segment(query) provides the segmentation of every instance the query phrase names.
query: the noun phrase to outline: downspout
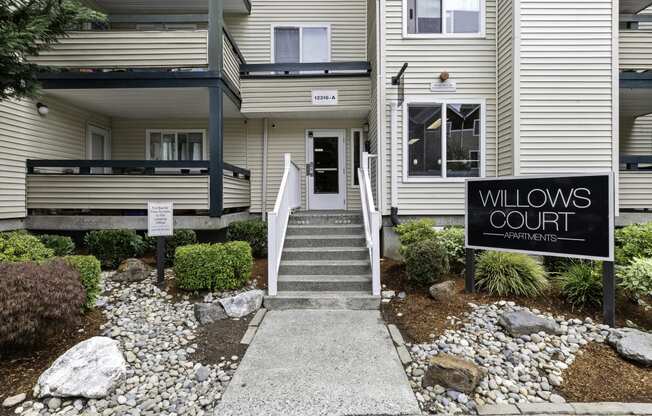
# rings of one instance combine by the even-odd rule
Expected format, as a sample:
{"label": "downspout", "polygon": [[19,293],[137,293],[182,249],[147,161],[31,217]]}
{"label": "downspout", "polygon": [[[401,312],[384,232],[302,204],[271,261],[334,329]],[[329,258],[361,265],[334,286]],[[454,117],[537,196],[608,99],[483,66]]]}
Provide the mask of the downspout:
{"label": "downspout", "polygon": [[385,206],[384,197],[385,193],[383,188],[384,184],[383,175],[385,161],[384,152],[386,136],[385,133],[386,129],[385,84],[386,80],[385,73],[385,0],[378,0],[378,7],[376,8],[377,44],[376,62],[377,68],[377,77],[376,81],[377,89],[377,103],[375,111],[377,111],[377,148],[376,150],[378,154],[376,170],[378,209],[382,216],[385,211],[384,206]]}
{"label": "downspout", "polygon": [[390,187],[391,185],[390,196],[391,201],[390,216],[393,227],[394,226],[400,225],[400,220],[398,214],[398,194],[396,169],[397,167],[397,151],[395,147],[398,139],[397,130],[398,103],[394,101],[390,103],[391,108],[390,117]]}
{"label": "downspout", "polygon": [[267,210],[267,181],[268,177],[267,173],[268,157],[268,118],[263,118],[263,152],[262,183],[262,197],[261,206],[262,216],[263,220],[266,220]]}

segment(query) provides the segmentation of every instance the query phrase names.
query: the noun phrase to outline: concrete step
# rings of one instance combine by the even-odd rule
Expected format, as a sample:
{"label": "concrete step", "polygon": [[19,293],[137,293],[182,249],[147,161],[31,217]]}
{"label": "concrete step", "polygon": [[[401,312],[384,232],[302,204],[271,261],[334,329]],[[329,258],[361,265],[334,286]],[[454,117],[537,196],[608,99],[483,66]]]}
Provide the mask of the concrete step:
{"label": "concrete step", "polygon": [[354,275],[367,274],[371,272],[370,264],[369,260],[282,260],[280,266],[279,271],[279,275]]}
{"label": "concrete step", "polygon": [[297,236],[286,236],[284,247],[290,248],[307,247],[362,247],[366,246],[366,241],[363,236],[343,235],[311,236],[304,236],[301,235]]}
{"label": "concrete step", "polygon": [[380,297],[371,295],[370,292],[362,292],[358,291],[348,292],[329,292],[279,291],[277,296],[266,296],[264,301],[265,307],[269,310],[312,309],[345,310],[375,310],[379,309],[380,303]]}
{"label": "concrete step", "polygon": [[363,219],[361,213],[356,211],[300,211],[292,214],[289,220],[289,225],[339,225],[354,224],[359,225],[363,224]]}
{"label": "concrete step", "polygon": [[362,225],[352,224],[335,225],[329,224],[319,224],[315,225],[289,225],[287,231],[287,236],[300,235],[316,236],[329,235],[349,235],[364,236],[364,228]]}
{"label": "concrete step", "polygon": [[365,247],[299,247],[295,248],[284,248],[282,259],[285,260],[363,260],[369,258],[369,250]]}
{"label": "concrete step", "polygon": [[342,291],[349,292],[358,291],[367,293],[371,293],[372,289],[372,280],[370,275],[281,275],[278,279],[278,291],[299,291],[330,292]]}

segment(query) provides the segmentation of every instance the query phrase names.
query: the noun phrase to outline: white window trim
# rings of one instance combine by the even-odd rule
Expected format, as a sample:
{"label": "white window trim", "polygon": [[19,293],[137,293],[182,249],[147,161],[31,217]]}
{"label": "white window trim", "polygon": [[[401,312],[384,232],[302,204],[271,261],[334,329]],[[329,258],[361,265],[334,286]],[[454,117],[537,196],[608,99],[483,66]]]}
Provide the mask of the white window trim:
{"label": "white window trim", "polygon": [[463,182],[468,178],[464,177],[446,178],[446,161],[447,123],[442,123],[442,176],[409,176],[408,170],[409,156],[408,146],[409,126],[409,118],[408,114],[409,106],[413,104],[429,104],[434,106],[441,105],[443,120],[447,117],[446,110],[448,104],[477,104],[481,106],[480,110],[481,122],[480,147],[480,178],[486,177],[486,98],[480,98],[473,99],[467,98],[461,99],[461,98],[426,95],[426,96],[405,97],[402,112],[402,149],[403,153],[402,162],[402,174],[404,183],[446,183]]}
{"label": "white window trim", "polygon": [[442,33],[408,33],[407,23],[408,19],[408,0],[402,0],[402,34],[403,38],[424,39],[458,38],[471,38],[482,39],[486,38],[486,0],[480,0],[480,32],[476,33],[446,33],[446,11],[444,8],[444,0],[442,0]]}
{"label": "white window trim", "polygon": [[300,49],[299,54],[299,62],[303,63],[303,28],[327,28],[328,59],[329,63],[332,59],[331,54],[332,47],[331,43],[332,39],[331,34],[331,24],[327,23],[279,23],[271,25],[270,37],[271,41],[271,52],[270,63],[276,63],[275,58],[275,30],[277,27],[298,28],[299,29],[299,45]]}
{"label": "white window trim", "polygon": [[[150,150],[150,146],[151,142],[150,137],[152,133],[169,134],[175,134],[175,153],[178,148],[178,133],[202,133],[202,160],[208,160],[207,139],[207,129],[146,129],[146,143],[145,152],[146,160],[151,160]],[[178,158],[174,160],[178,160]]]}
{"label": "white window trim", "polygon": [[[364,137],[364,133],[363,129],[359,128],[351,129],[350,144],[351,142],[351,160],[350,167],[352,174],[350,186],[353,188],[359,188],[359,183],[357,186],[355,183],[355,177],[359,174],[355,168],[354,163],[354,158],[356,150],[360,153],[360,166],[362,166],[362,153],[364,150],[365,142]],[[360,146],[357,150],[355,147],[355,133],[359,131],[360,137]]]}

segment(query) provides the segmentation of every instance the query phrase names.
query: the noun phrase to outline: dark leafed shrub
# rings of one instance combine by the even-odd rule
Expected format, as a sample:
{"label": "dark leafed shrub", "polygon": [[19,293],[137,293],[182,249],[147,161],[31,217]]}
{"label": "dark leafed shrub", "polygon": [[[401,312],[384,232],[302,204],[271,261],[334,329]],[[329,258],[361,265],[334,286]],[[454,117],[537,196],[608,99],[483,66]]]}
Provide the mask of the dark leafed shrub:
{"label": "dark leafed shrub", "polygon": [[38,238],[40,238],[41,242],[49,249],[53,250],[55,256],[60,257],[67,256],[73,254],[75,249],[75,245],[72,238],[66,236],[54,235],[42,235]]}
{"label": "dark leafed shrub", "polygon": [[263,258],[267,256],[267,223],[261,220],[248,220],[244,221],[238,221],[230,224],[227,230],[227,240],[232,241],[245,241],[250,245],[254,257],[259,258]]}
{"label": "dark leafed shrub", "polygon": [[79,324],[85,299],[85,292],[80,279],[79,273],[62,259],[55,259],[40,264],[32,262],[0,263],[0,346],[29,346],[59,330]]}
{"label": "dark leafed shrub", "polygon": [[65,258],[66,262],[79,272],[81,282],[84,287],[86,296],[84,307],[85,310],[93,309],[98,296],[101,290],[100,288],[101,266],[99,261],[93,256],[69,256]]}
{"label": "dark leafed shrub", "polygon": [[54,251],[46,247],[37,237],[22,231],[17,231],[6,233],[0,233],[0,262],[41,261],[50,258],[54,256]]}
{"label": "dark leafed shrub", "polygon": [[482,253],[478,258],[476,271],[478,287],[493,294],[502,295],[534,296],[542,293],[549,285],[544,268],[532,258],[524,254],[490,251]]}
{"label": "dark leafed shrub", "polygon": [[447,252],[443,245],[437,241],[429,238],[428,240],[418,241],[407,246],[404,254],[407,274],[409,279],[413,282],[419,285],[429,285],[441,280],[444,275],[449,272],[449,266]]}
{"label": "dark leafed shrub", "polygon": [[145,244],[142,237],[132,230],[100,230],[90,232],[85,236],[84,241],[90,252],[93,255],[100,261],[102,266],[106,268],[115,268],[123,261],[129,258],[140,257],[143,253],[145,248]]}
{"label": "dark leafed shrub", "polygon": [[[197,240],[196,233],[192,230],[175,230],[173,237],[166,237],[166,266],[171,266],[174,264],[174,260],[176,249],[179,247],[196,244]],[[157,248],[157,237],[146,237],[146,243],[149,251],[155,252]]]}
{"label": "dark leafed shrub", "polygon": [[593,264],[589,262],[578,262],[570,265],[566,270],[562,272],[557,279],[560,291],[575,307],[582,307],[594,305],[596,306],[601,305],[602,301],[603,290],[602,273],[597,264]]}

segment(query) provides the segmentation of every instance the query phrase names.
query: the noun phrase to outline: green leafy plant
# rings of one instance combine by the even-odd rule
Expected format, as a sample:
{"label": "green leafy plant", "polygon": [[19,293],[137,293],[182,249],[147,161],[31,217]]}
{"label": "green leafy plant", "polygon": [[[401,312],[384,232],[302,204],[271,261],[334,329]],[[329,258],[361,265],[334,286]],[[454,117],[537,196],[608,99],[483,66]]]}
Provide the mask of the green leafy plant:
{"label": "green leafy plant", "polygon": [[99,260],[92,256],[68,256],[63,259],[79,273],[81,282],[85,290],[85,298],[84,309],[87,310],[94,309],[97,298],[101,291],[100,285],[101,271],[101,266]]}
{"label": "green leafy plant", "polygon": [[267,256],[267,224],[261,220],[248,220],[244,221],[239,221],[231,223],[227,229],[227,241],[246,241],[251,247],[253,254],[256,258],[263,258]]}
{"label": "green leafy plant", "polygon": [[652,223],[638,224],[630,225],[615,231],[615,238],[616,248],[615,252],[616,258],[616,262],[620,265],[624,266],[636,258],[641,258],[652,257]]}
{"label": "green leafy plant", "polygon": [[399,253],[405,258],[406,256],[407,247],[414,243],[435,238],[438,232],[434,228],[434,221],[427,219],[422,219],[420,220],[409,221],[399,225],[394,228],[399,237],[400,245]]}
{"label": "green leafy plant", "polygon": [[602,274],[598,265],[587,262],[579,262],[571,264],[569,268],[561,273],[557,279],[556,278],[561,293],[576,307],[594,306],[601,305],[603,289]]}
{"label": "green leafy plant", "polygon": [[199,244],[181,247],[176,250],[174,269],[176,277],[177,287],[188,290],[222,290],[242,288],[250,278],[253,264],[253,258],[251,248],[247,242],[230,242],[222,244]]}
{"label": "green leafy plant", "polygon": [[502,295],[535,296],[541,294],[549,285],[545,271],[542,266],[529,256],[523,254],[491,251],[481,253],[477,260],[476,273],[478,287],[492,294]]}
{"label": "green leafy plant", "polygon": [[435,282],[442,280],[442,276],[449,272],[448,256],[446,250],[443,245],[436,240],[432,239],[423,240],[415,242],[409,245],[405,251],[405,258],[406,270],[409,280],[418,285],[429,285]]}
{"label": "green leafy plant", "polygon": [[90,232],[85,236],[84,241],[90,252],[93,255],[100,261],[102,266],[106,268],[115,268],[123,261],[129,258],[138,257],[142,256],[145,248],[145,244],[142,237],[132,230],[100,230]]}
{"label": "green leafy plant", "polygon": [[79,323],[85,299],[85,291],[80,280],[78,272],[62,259],[54,259],[43,263],[29,262],[14,262],[0,263],[0,348],[30,346],[63,329],[70,328]]}
{"label": "green leafy plant", "polygon": [[464,228],[458,227],[450,227],[436,233],[436,238],[442,245],[446,251],[451,272],[457,274],[461,274],[465,268],[465,233]]}
{"label": "green leafy plant", "polygon": [[39,237],[42,243],[48,248],[52,249],[55,256],[60,257],[67,256],[73,254],[75,249],[75,244],[71,238],[66,236],[54,235],[41,235]]}
{"label": "green leafy plant", "polygon": [[16,231],[7,233],[0,233],[0,262],[42,261],[54,256],[54,251],[43,244],[37,237],[22,231]]}
{"label": "green leafy plant", "polygon": [[[166,238],[166,266],[172,266],[174,263],[174,258],[177,247],[195,244],[197,243],[197,237],[195,231],[191,230],[175,230],[173,236]],[[155,252],[157,247],[157,238],[147,236],[145,239],[148,251]]]}
{"label": "green leafy plant", "polygon": [[620,281],[619,285],[631,298],[639,298],[645,296],[652,296],[652,258],[635,258],[631,263],[626,266],[619,268],[618,275]]}

